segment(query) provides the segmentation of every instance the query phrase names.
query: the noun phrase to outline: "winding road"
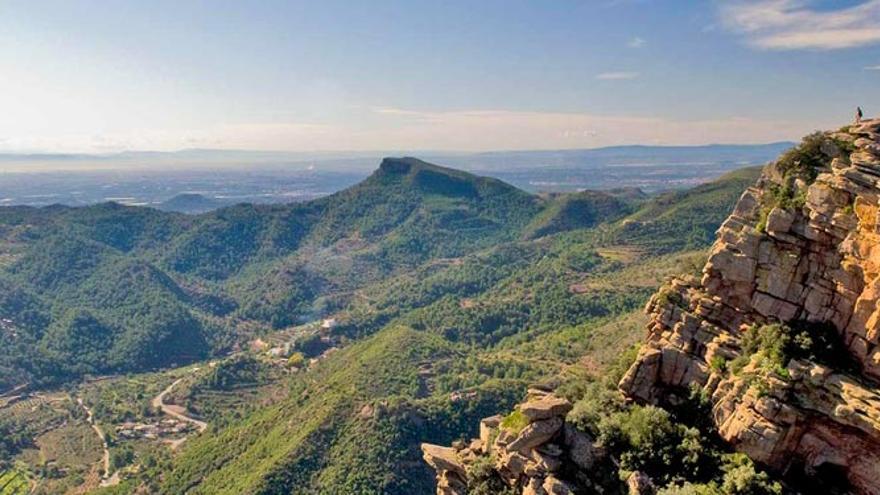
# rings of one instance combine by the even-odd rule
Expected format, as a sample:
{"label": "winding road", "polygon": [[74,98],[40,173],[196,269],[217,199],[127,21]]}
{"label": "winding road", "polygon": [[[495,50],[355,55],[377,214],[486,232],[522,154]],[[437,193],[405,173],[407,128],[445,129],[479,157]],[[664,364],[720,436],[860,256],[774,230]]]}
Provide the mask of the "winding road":
{"label": "winding road", "polygon": [[[165,396],[171,392],[184,378],[181,378],[176,380],[167,387],[151,401],[152,407],[161,410],[163,413],[182,421],[189,422],[197,427],[199,432],[205,431],[209,427],[207,423],[196,419],[186,415],[186,409],[181,406],[165,404],[164,400]],[[171,442],[172,448],[177,448],[186,438],[180,440]]]}

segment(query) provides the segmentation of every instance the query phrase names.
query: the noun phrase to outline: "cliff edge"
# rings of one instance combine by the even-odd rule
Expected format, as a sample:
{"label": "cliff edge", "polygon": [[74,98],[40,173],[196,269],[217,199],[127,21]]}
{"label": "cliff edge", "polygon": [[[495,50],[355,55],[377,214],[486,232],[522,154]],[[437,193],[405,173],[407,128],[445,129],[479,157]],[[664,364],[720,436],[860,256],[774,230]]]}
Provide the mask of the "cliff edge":
{"label": "cliff edge", "polygon": [[[730,217],[721,226],[701,276],[676,277],[658,290],[647,305],[648,334],[633,364],[624,374],[613,397],[605,395],[583,410],[552,394],[533,390],[513,414],[483,419],[480,439],[446,448],[424,444],[425,460],[438,472],[438,494],[505,493],[516,494],[629,493],[880,493],[880,232],[880,119],[863,121],[832,132],[815,133],[765,167],[761,179],[743,193]],[[715,439],[738,454],[708,454],[708,463],[722,474],[699,472],[693,459]],[[707,481],[696,492],[688,480]],[[607,477],[616,471],[625,484]],[[759,471],[766,468],[781,484]],[[690,416],[691,424],[673,422]]]}
{"label": "cliff edge", "polygon": [[687,388],[698,386],[711,398],[713,421],[721,437],[747,456],[787,477],[818,476],[835,479],[857,493],[880,494],[880,354],[880,242],[880,118],[807,137],[801,145],[767,166],[757,184],[745,191],[730,217],[723,223],[700,280],[678,277],[662,288],[648,303],[649,333],[636,361],[619,384],[626,396],[642,402],[661,404],[675,402]]}

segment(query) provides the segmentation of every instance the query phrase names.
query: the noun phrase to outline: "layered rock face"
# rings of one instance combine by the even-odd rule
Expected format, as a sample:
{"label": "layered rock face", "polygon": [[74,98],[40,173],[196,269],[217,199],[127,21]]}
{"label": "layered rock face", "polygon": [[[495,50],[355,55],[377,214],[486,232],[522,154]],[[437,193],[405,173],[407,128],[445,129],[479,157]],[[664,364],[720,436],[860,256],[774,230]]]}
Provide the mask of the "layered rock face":
{"label": "layered rock face", "polygon": [[[690,387],[700,387],[712,399],[713,419],[722,437],[752,459],[791,477],[818,476],[849,484],[850,491],[880,495],[880,120],[869,120],[814,138],[819,165],[811,174],[796,176],[791,173],[791,165],[802,165],[782,159],[767,166],[759,182],[743,194],[729,219],[719,228],[718,237],[701,277],[674,279],[650,300],[647,309],[651,319],[646,344],[641,348],[638,359],[619,384],[628,397],[647,403],[666,403]],[[845,355],[790,359],[774,372],[761,371],[755,359],[734,373],[725,365],[740,356],[747,327],[781,323],[808,329],[833,328],[839,337],[839,352]],[[850,362],[851,366],[821,365],[824,357]]]}
{"label": "layered rock face", "polygon": [[474,464],[481,458],[490,458],[493,462],[491,467],[505,485],[517,488],[524,495],[573,495],[575,487],[587,480],[564,480],[568,473],[590,469],[596,457],[592,441],[584,434],[565,422],[565,416],[573,407],[567,400],[539,390],[530,390],[526,402],[518,406],[518,415],[522,423],[514,426],[503,425],[500,415],[482,419],[480,426],[480,437],[466,445],[459,443],[450,448],[427,444],[422,445],[424,459],[437,473],[437,495],[467,495],[469,488],[468,473],[473,472]]}

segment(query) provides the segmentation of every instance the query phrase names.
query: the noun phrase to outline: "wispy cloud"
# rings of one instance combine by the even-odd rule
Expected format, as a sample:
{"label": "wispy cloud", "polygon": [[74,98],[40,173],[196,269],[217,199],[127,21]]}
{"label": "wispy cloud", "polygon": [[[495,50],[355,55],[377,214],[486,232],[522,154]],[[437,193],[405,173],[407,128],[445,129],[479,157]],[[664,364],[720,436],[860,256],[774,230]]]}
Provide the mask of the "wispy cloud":
{"label": "wispy cloud", "polygon": [[864,70],[871,71],[880,71],[880,65],[875,65],[873,66],[868,66],[864,67]]}
{"label": "wispy cloud", "polygon": [[754,0],[725,3],[720,10],[721,20],[725,27],[745,35],[752,46],[773,50],[789,50],[808,49],[829,50],[861,47],[880,43],[880,0],[868,0],[854,6],[829,10],[812,9],[806,0]]}
{"label": "wispy cloud", "polygon": [[360,149],[366,146],[383,146],[387,149],[437,149],[470,151],[512,149],[547,149],[582,148],[639,143],[689,145],[712,143],[753,143],[796,139],[814,129],[830,127],[830,122],[806,122],[802,120],[765,120],[740,117],[720,117],[716,119],[685,120],[646,115],[607,115],[586,113],[540,112],[497,110],[422,111],[404,109],[375,108],[374,113],[384,120],[371,130],[361,129],[353,136],[335,140],[349,143],[351,149]]}
{"label": "wispy cloud", "polygon": [[185,130],[156,130],[144,129],[113,135],[76,135],[0,140],[0,151],[99,152],[121,151],[126,149],[171,150],[196,147],[202,148],[284,150],[291,151],[380,151],[397,150],[402,153],[429,150],[469,151],[582,148],[630,144],[650,144],[691,145],[713,143],[749,143],[791,140],[818,128],[829,128],[833,122],[795,120],[768,120],[734,117],[694,120],[677,119],[650,115],[611,115],[603,114],[480,109],[445,111],[429,111],[390,107],[367,107],[363,120],[353,120],[335,125],[289,122],[223,124],[213,127]]}
{"label": "wispy cloud", "polygon": [[634,48],[639,48],[643,47],[646,43],[646,40],[640,37],[633,37],[627,44],[629,47]]}
{"label": "wispy cloud", "polygon": [[619,72],[606,72],[596,75],[596,79],[601,80],[630,80],[638,78],[641,74],[637,72],[621,71]]}

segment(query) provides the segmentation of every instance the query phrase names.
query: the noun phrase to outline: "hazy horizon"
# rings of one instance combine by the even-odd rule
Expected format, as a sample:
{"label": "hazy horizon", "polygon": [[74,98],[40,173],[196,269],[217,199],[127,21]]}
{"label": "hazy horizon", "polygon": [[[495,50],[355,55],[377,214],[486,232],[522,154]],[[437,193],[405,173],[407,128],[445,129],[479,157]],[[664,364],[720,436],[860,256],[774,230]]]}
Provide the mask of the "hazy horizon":
{"label": "hazy horizon", "polygon": [[[514,168],[529,166],[541,167],[547,165],[541,160],[553,155],[600,154],[615,150],[650,150],[659,153],[666,151],[698,152],[702,150],[773,149],[795,145],[790,141],[739,144],[717,143],[698,145],[655,145],[633,144],[588,148],[495,150],[473,152],[454,150],[385,150],[295,151],[228,149],[185,149],[169,151],[136,150],[102,153],[0,153],[0,171],[14,174],[123,171],[132,172],[161,172],[171,170],[221,170],[230,169],[255,170],[289,169],[294,170],[361,171],[374,169],[382,158],[407,156],[444,161],[477,160],[481,157],[518,157],[508,164]],[[481,170],[478,165],[471,169]]]}

